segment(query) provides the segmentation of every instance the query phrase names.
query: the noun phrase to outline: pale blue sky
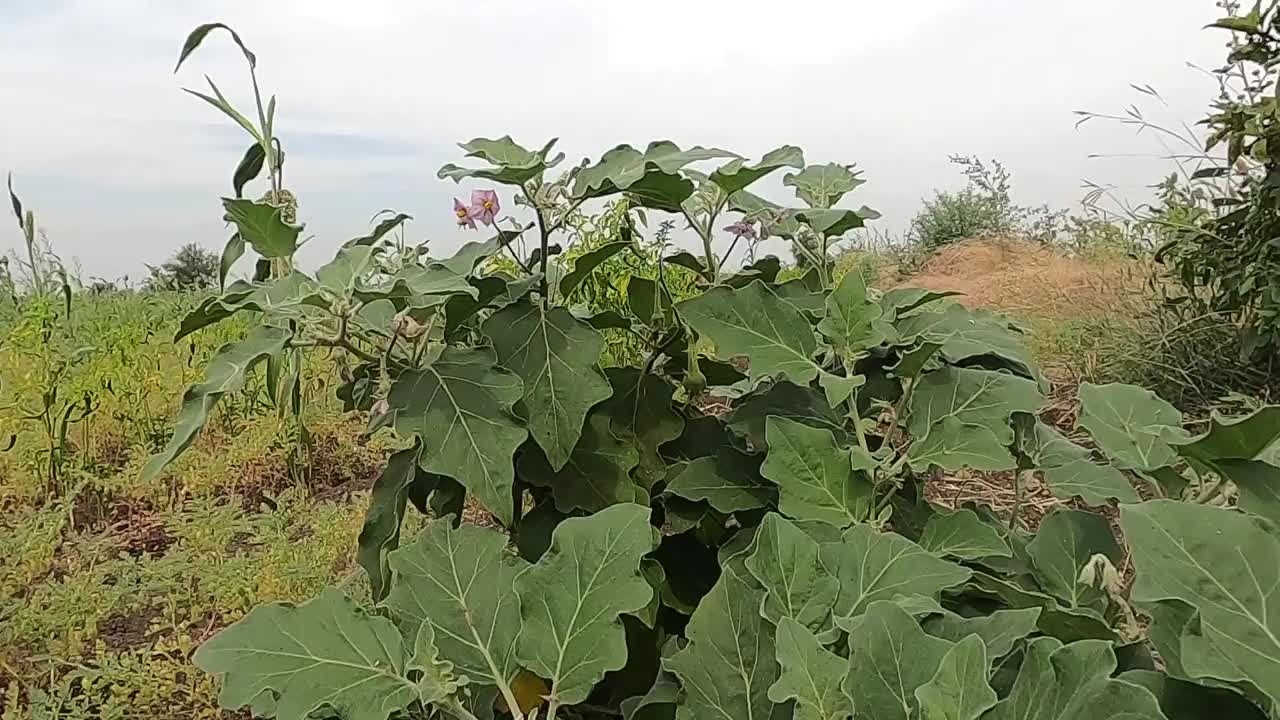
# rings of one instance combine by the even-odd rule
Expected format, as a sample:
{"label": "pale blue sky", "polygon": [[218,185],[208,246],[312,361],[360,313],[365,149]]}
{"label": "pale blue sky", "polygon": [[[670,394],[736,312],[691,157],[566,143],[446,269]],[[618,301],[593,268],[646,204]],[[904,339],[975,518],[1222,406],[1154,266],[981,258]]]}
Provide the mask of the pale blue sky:
{"label": "pale blue sky", "polygon": [[[1017,198],[1024,203],[1077,207],[1083,178],[1115,183],[1137,197],[1168,168],[1152,158],[1089,160],[1089,153],[1152,153],[1160,148],[1124,127],[1092,124],[1076,131],[1073,109],[1117,111],[1138,98],[1128,83],[1153,84],[1170,104],[1155,115],[1167,121],[1200,119],[1214,85],[1186,62],[1209,66],[1221,59],[1223,36],[1199,29],[1217,15],[1213,0],[920,0],[910,3],[861,0],[650,0],[644,3],[574,0],[444,2],[439,0],[1,0],[0,22],[0,171],[13,170],[20,196],[36,210],[60,253],[78,259],[86,276],[138,276],[184,242],[196,241],[218,251],[227,236],[218,204],[247,140],[210,107],[181,92],[210,74],[240,107],[251,109],[243,64],[225,37],[213,37],[176,77],[171,73],[181,41],[194,25],[215,19],[234,25],[257,54],[263,89],[280,95],[277,128],[289,154],[286,181],[301,199],[301,218],[315,238],[303,252],[303,264],[314,266],[346,239],[363,231],[371,214],[388,206],[417,216],[410,233],[443,253],[470,238],[452,226],[451,197],[469,190],[434,178],[439,165],[460,159],[456,141],[508,133],[529,146],[558,135],[571,160],[598,154],[621,141],[641,145],[655,138],[718,146],[753,156],[783,143],[800,144],[811,162],[856,162],[869,182],[850,200],[882,210],[884,228],[900,232],[934,187],[957,187],[962,180],[946,161],[950,152],[1001,158],[1014,173]],[[18,229],[0,222],[0,252],[19,246]],[[776,181],[768,194],[787,200]]]}

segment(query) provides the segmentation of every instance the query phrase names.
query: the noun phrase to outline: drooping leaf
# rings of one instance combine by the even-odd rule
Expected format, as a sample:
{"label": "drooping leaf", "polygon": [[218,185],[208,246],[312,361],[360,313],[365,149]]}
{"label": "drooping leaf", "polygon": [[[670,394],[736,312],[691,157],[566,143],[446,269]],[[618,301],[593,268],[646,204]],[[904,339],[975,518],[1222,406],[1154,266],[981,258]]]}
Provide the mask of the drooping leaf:
{"label": "drooping leaf", "polygon": [[1122,502],[1137,502],[1139,498],[1133,486],[1118,469],[1108,464],[1098,464],[1091,461],[1090,451],[1073,443],[1052,427],[1027,415],[1015,417],[1015,422],[1024,421],[1025,427],[1018,439],[1020,444],[1019,451],[1028,456],[1034,465],[1042,469],[1046,483],[1055,497],[1068,500],[1076,496],[1093,506],[1105,505],[1112,499]]}
{"label": "drooping leaf", "polygon": [[854,699],[858,716],[880,720],[914,720],[920,707],[915,695],[916,689],[930,682],[953,644],[926,634],[911,615],[894,603],[882,601],[873,603],[867,608],[865,617],[849,634],[850,659],[847,676],[843,685],[845,692]]}
{"label": "drooping leaf", "polygon": [[1215,470],[1235,485],[1239,492],[1238,505],[1241,509],[1267,519],[1280,526],[1280,467],[1265,462],[1254,460],[1221,460],[1213,464]]}
{"label": "drooping leaf", "polygon": [[393,622],[367,613],[341,592],[330,587],[302,606],[280,603],[260,606],[200,646],[193,657],[195,664],[206,672],[225,675],[225,683],[219,698],[222,705],[230,710],[248,706],[269,690],[276,695],[275,717],[281,720],[304,720],[314,711],[328,707],[353,720],[385,720],[395,711],[403,710],[418,698],[418,688],[407,678],[406,665],[409,654]]}
{"label": "drooping leaf", "polygon": [[682,251],[666,257],[662,258],[663,263],[680,267],[690,270],[703,277],[707,277],[710,272],[702,260],[690,253]]}
{"label": "drooping leaf", "polygon": [[1208,463],[1220,460],[1253,460],[1261,455],[1280,438],[1280,406],[1267,406],[1244,417],[1225,419],[1215,413],[1211,418],[1209,431],[1184,443],[1175,444],[1175,449],[1182,457]]}
{"label": "drooping leaf", "polygon": [[1008,655],[1019,641],[1027,637],[1037,629],[1037,622],[1042,611],[1038,606],[1024,609],[998,610],[990,615],[968,618],[947,612],[929,617],[923,621],[923,629],[931,635],[953,642],[959,642],[970,634],[981,638],[985,645],[988,656],[994,660]]}
{"label": "drooping leaf", "polygon": [[922,471],[933,464],[953,471],[965,466],[988,470],[1012,469],[1015,461],[1005,448],[1015,440],[1010,420],[1014,412],[1034,413],[1044,400],[1035,382],[1000,372],[965,368],[948,367],[921,377],[909,404],[908,428],[915,439],[909,452],[912,466]]}
{"label": "drooping leaf", "polygon": [[1146,688],[1157,698],[1161,710],[1168,720],[1198,720],[1215,717],[1245,720],[1265,720],[1266,716],[1262,710],[1238,693],[1225,689],[1208,687],[1180,680],[1155,670],[1130,670],[1120,674],[1116,679]]}
{"label": "drooping leaf", "polygon": [[523,301],[504,308],[485,321],[483,330],[493,343],[500,364],[523,379],[523,412],[531,435],[543,450],[553,469],[563,468],[579,439],[588,410],[594,405],[611,396],[611,387],[597,364],[603,347],[603,338],[598,332],[563,308],[544,309],[540,304]]}
{"label": "drooping leaf", "polygon": [[1117,665],[1110,642],[1098,640],[1084,640],[1066,645],[1053,638],[1037,638],[1029,644],[1021,668],[1010,693],[983,720],[1096,720],[1100,718],[1123,718],[1127,720],[1164,720],[1155,697],[1147,689],[1110,677]]}
{"label": "drooping leaf", "polygon": [[615,255],[625,250],[633,244],[629,241],[620,241],[605,244],[578,257],[574,262],[573,268],[561,279],[559,287],[562,298],[570,298],[577,287],[591,275],[597,267]]}
{"label": "drooping leaf", "polygon": [[448,519],[430,521],[413,542],[390,553],[389,564],[396,578],[385,603],[407,636],[414,637],[420,625],[431,624],[440,654],[454,664],[457,672],[478,685],[494,686],[511,681],[520,669],[515,657],[516,636],[520,629],[520,607],[514,588],[515,579],[528,565],[506,551],[506,536],[498,531],[468,524],[455,528]]}
{"label": "drooping leaf", "polygon": [[785,418],[811,427],[830,430],[840,441],[849,438],[839,414],[834,411],[821,393],[807,386],[798,386],[786,381],[781,381],[753,393],[735,405],[725,420],[732,431],[747,440],[754,450],[767,450],[767,421],[769,417]]}
{"label": "drooping leaf", "polygon": [[604,411],[611,419],[611,428],[614,435],[633,443],[638,453],[637,479],[649,491],[666,473],[666,464],[659,451],[663,445],[680,437],[685,429],[685,419],[672,405],[675,387],[657,375],[644,373],[635,368],[607,368],[605,373],[612,387],[612,397],[604,404]]}
{"label": "drooping leaf", "polygon": [[988,681],[990,666],[986,647],[982,639],[976,635],[969,635],[950,648],[943,657],[933,678],[915,690],[915,697],[920,709],[920,716],[929,720],[976,720],[989,709],[996,705],[998,698]]}
{"label": "drooping leaf", "polygon": [[768,696],[774,703],[783,703],[793,699],[796,703],[796,720],[843,720],[853,716],[855,701],[840,687],[848,671],[848,661],[821,646],[812,632],[791,618],[783,618],[777,627],[777,657],[781,670],[778,680],[768,689]]}
{"label": "drooping leaf", "polygon": [[469,142],[460,144],[467,157],[479,158],[490,164],[491,168],[465,168],[449,163],[440,168],[437,174],[440,179],[450,178],[457,182],[469,178],[483,179],[511,185],[521,185],[541,175],[549,167],[556,164],[557,160],[547,161],[555,140],[551,141],[539,151],[531,151],[514,142],[509,135],[498,139],[476,138]]}
{"label": "drooping leaf", "polygon": [[689,164],[703,160],[737,157],[731,153],[713,148],[694,147],[684,151],[670,141],[657,141],[649,144],[644,154],[627,145],[620,145],[605,153],[599,162],[583,169],[576,177],[571,194],[574,199],[581,200],[604,197],[625,191],[639,206],[672,212],[680,213],[682,203],[692,195],[695,189],[693,182],[681,176],[678,172]]}
{"label": "drooping leaf", "polygon": [[612,419],[607,413],[596,410],[588,416],[581,438],[563,467],[557,472],[550,467],[543,453],[533,452],[522,453],[518,466],[522,478],[531,483],[551,488],[557,508],[565,514],[579,509],[594,513],[620,503],[648,502],[648,493],[631,479],[631,472],[638,463],[638,452],[634,446],[617,437],[611,430]]}
{"label": "drooping leaf", "polygon": [[241,50],[251,68],[256,67],[256,56],[246,47],[238,34],[230,27],[222,23],[209,23],[197,26],[188,36],[185,41],[174,69],[175,73],[179,70],[184,61],[197,49],[210,32],[216,29],[224,29],[231,35],[234,41]]}
{"label": "drooping leaf", "polygon": [[818,235],[830,238],[835,238],[853,230],[865,227],[866,221],[880,218],[880,213],[865,206],[857,210],[843,209],[807,209],[796,212],[795,217],[798,221],[808,226]]}
{"label": "drooping leaf", "polygon": [[265,152],[261,143],[255,142],[249,146],[237,167],[233,176],[233,187],[236,198],[241,198],[243,194],[243,189],[246,184],[256,178],[260,173],[263,167],[265,159]]}
{"label": "drooping leaf", "polygon": [[884,293],[880,300],[886,318],[892,320],[903,317],[918,309],[942,299],[962,295],[957,292],[938,292],[916,287],[903,287],[889,290]]}
{"label": "drooping leaf", "polygon": [[1084,383],[1079,388],[1080,410],[1078,424],[1091,434],[1103,453],[1123,468],[1150,471],[1172,464],[1177,458],[1176,453],[1162,437],[1162,428],[1180,427],[1182,422],[1181,412],[1149,390],[1130,385],[1116,384],[1099,385]]}
{"label": "drooping leaf", "polygon": [[1037,624],[1038,631],[1062,641],[1072,642],[1083,639],[1104,639],[1110,641],[1117,639],[1117,635],[1099,611],[1086,607],[1067,607],[1051,596],[1041,592],[1027,580],[1015,578],[1007,579],[981,572],[975,572],[969,583],[961,591],[967,594],[992,598],[1001,604],[1014,609],[1039,608],[1041,612]]}
{"label": "drooping leaf", "polygon": [[775,501],[777,491],[764,481],[759,472],[759,460],[726,446],[713,454],[673,466],[666,490],[667,494],[695,501],[706,500],[718,511],[728,513],[766,507]]}
{"label": "drooping leaf", "polygon": [[7,187],[11,205],[14,214],[17,221],[18,226],[21,230],[25,230],[24,222],[23,205],[13,189],[12,178],[12,173],[7,174]]}
{"label": "drooping leaf", "polygon": [[834,409],[842,407],[858,388],[862,387],[866,382],[865,376],[857,375],[850,377],[843,377],[824,372],[819,377],[819,385],[823,390],[829,406]]}
{"label": "drooping leaf", "polygon": [[412,218],[412,216],[404,213],[397,213],[380,221],[370,232],[365,235],[354,238],[344,243],[343,248],[372,246],[393,230]]}
{"label": "drooping leaf", "polygon": [[619,615],[637,611],[647,606],[654,592],[640,573],[640,559],[658,545],[658,534],[649,522],[649,507],[630,504],[613,506],[588,517],[567,519],[556,528],[550,549],[534,567],[517,577],[516,590],[520,598],[522,626],[517,644],[517,657],[522,666],[551,681],[550,704],[574,704],[584,701],[606,672],[621,669],[626,663],[626,637]]}
{"label": "drooping leaf", "polygon": [[773,707],[767,692],[779,676],[779,668],[775,655],[773,626],[758,613],[765,593],[730,569],[726,569],[709,594],[701,600],[686,629],[689,645],[664,662],[664,666],[678,677],[685,692],[677,707],[677,720],[704,720],[708,718],[720,718],[724,720],[769,720]]}
{"label": "drooping leaf", "polygon": [[1041,376],[1034,356],[1022,343],[1019,334],[1012,329],[1008,321],[987,311],[972,310],[956,303],[949,303],[934,308],[922,309],[904,316],[899,309],[895,326],[902,343],[916,339],[942,342],[941,354],[949,362],[958,363],[977,358],[989,357],[1003,361],[1011,369],[1026,377],[1037,379]]}
{"label": "drooping leaf", "polygon": [[334,259],[317,270],[315,276],[320,286],[340,298],[350,298],[360,281],[373,267],[373,255],[372,248],[366,245],[340,249]]}
{"label": "drooping leaf", "polygon": [[174,338],[176,342],[198,330],[221,321],[241,311],[259,312],[276,319],[299,319],[305,316],[317,298],[319,286],[305,274],[295,271],[275,280],[251,283],[238,280],[229,286],[222,295],[208,298],[184,317]]}
{"label": "drooping leaf", "polygon": [[423,443],[422,464],[425,470],[457,479],[491,512],[507,525],[512,519],[513,455],[528,433],[512,414],[512,407],[522,395],[520,378],[497,367],[494,352],[485,348],[467,349],[449,347],[431,365],[422,369],[405,371],[395,380],[388,398],[397,432],[420,437]]}
{"label": "drooping leaf", "polygon": [[735,159],[712,172],[709,177],[710,181],[718,186],[723,193],[730,195],[744,189],[763,177],[784,167],[804,168],[803,152],[798,146],[784,145],[765,154],[757,164],[751,165],[744,159]]}
{"label": "drooping leaf", "polygon": [[823,545],[820,552],[823,564],[840,581],[840,589],[833,610],[837,617],[851,617],[861,614],[874,602],[915,595],[933,598],[941,591],[965,582],[972,574],[968,569],[941,559],[901,536],[890,532],[880,533],[866,523],[852,527],[844,533],[841,543]]}
{"label": "drooping leaf", "polygon": [[768,417],[766,421],[766,436],[769,450],[761,470],[762,474],[779,487],[779,510],[794,519],[821,521],[842,528],[868,519],[874,501],[872,484],[864,472],[875,466],[875,461],[863,452],[840,448],[830,430],[816,428],[782,417]]}
{"label": "drooping leaf", "polygon": [[742,355],[750,358],[750,377],[755,380],[770,376],[776,379],[785,378],[800,384],[807,384],[817,376],[820,369],[813,359],[817,349],[817,340],[811,326],[797,310],[774,295],[764,283],[757,281],[737,291],[723,286],[713,288],[700,296],[677,304],[677,312],[701,335],[711,340],[716,346],[718,355],[725,360]]}
{"label": "drooping leaf", "polygon": [[226,213],[225,219],[229,222],[234,223],[240,236],[263,258],[290,258],[296,252],[301,226],[291,225],[283,220],[282,209],[265,202],[257,202],[247,199],[223,198],[222,202]]}
{"label": "drooping leaf", "polygon": [[375,602],[381,601],[389,590],[391,577],[387,559],[388,553],[398,547],[401,527],[409,496],[410,487],[416,483],[429,486],[419,489],[424,495],[431,490],[431,478],[418,467],[421,447],[417,443],[412,447],[392,454],[372,488],[368,507],[358,542],[357,560],[369,577],[372,597]]}
{"label": "drooping leaf", "polygon": [[[1253,517],[1227,510],[1167,500],[1122,506],[1120,523],[1130,544],[1137,575],[1130,599],[1140,605],[1175,600],[1188,604],[1199,612],[1203,644],[1240,670],[1242,676],[1275,702],[1280,702],[1280,579],[1280,541],[1269,527]],[[1185,668],[1200,658],[1189,656],[1184,642],[1182,662]]]}
{"label": "drooping leaf", "polygon": [[846,194],[865,182],[859,179],[858,174],[851,171],[852,166],[829,163],[824,165],[813,165],[806,167],[801,173],[788,173],[783,180],[784,186],[793,187],[798,197],[812,208],[831,208]]}
{"label": "drooping leaf", "polygon": [[181,408],[175,422],[173,436],[163,449],[148,461],[141,473],[142,481],[151,481],[193,443],[196,436],[206,423],[209,414],[225,394],[237,391],[243,387],[248,373],[257,365],[271,356],[282,352],[292,338],[292,332],[287,329],[273,326],[260,326],[251,330],[243,340],[226,344],[219,348],[207,363],[205,380],[189,388],[184,394]]}
{"label": "drooping leaf", "polygon": [[885,329],[880,319],[882,312],[880,304],[868,300],[866,284],[860,272],[848,272],[826,299],[826,314],[816,327],[830,341],[834,350],[843,358],[851,359],[881,344],[886,338]]}
{"label": "drooping leaf", "polygon": [[1007,542],[995,528],[984,522],[972,510],[963,509],[956,511],[934,515],[927,523],[919,546],[938,555],[947,555],[963,560],[975,560],[988,557],[1013,557]]}
{"label": "drooping leaf", "polygon": [[226,280],[234,264],[243,256],[245,248],[244,240],[237,231],[227,242],[220,256],[219,267],[219,279],[218,290],[226,290]]}
{"label": "drooping leaf", "polygon": [[760,613],[776,625],[783,618],[792,619],[814,632],[821,632],[830,626],[831,609],[839,590],[839,582],[821,564],[819,558],[819,544],[800,529],[776,513],[769,513],[759,527],[751,552],[745,561],[746,567],[767,591]]}
{"label": "drooping leaf", "polygon": [[1103,591],[1079,582],[1080,572],[1094,555],[1103,554],[1118,568],[1123,564],[1123,555],[1106,518],[1099,514],[1056,507],[1042,521],[1034,539],[1028,544],[1027,549],[1037,571],[1038,577],[1045,590],[1065,602],[1070,607],[1092,607],[1103,601]]}

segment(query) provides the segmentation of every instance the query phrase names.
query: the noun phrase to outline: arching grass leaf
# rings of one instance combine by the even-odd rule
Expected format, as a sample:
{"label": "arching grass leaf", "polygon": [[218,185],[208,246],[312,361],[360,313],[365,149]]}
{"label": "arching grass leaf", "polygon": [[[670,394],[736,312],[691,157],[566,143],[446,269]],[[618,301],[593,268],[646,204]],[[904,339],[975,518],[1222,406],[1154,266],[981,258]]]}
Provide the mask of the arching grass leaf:
{"label": "arching grass leaf", "polygon": [[727,567],[709,594],[701,600],[686,629],[689,645],[664,662],[664,667],[678,677],[685,692],[677,707],[677,720],[769,720],[774,707],[767,693],[779,675],[773,627],[759,612],[765,593]]}
{"label": "arching grass leaf", "polygon": [[794,519],[821,521],[842,528],[868,519],[873,502],[872,485],[862,472],[875,466],[874,460],[860,451],[856,452],[840,447],[830,431],[811,427],[782,417],[768,417],[766,433],[769,450],[760,472],[779,487],[779,510]]}
{"label": "arching grass leaf", "polygon": [[853,716],[854,701],[840,685],[848,673],[848,661],[823,647],[813,633],[801,624],[790,618],[783,618],[777,627],[777,658],[781,670],[779,678],[768,690],[768,697],[777,704],[792,700],[796,702],[795,720],[843,720]]}
{"label": "arching grass leaf", "polygon": [[950,648],[941,660],[936,673],[930,681],[916,689],[914,694],[923,718],[931,720],[976,720],[997,703],[998,698],[988,681],[990,669],[986,646],[981,638],[976,635],[969,635]]}
{"label": "arching grass leaf", "polygon": [[172,462],[194,442],[196,436],[206,423],[209,414],[226,393],[239,391],[244,385],[249,371],[269,357],[283,351],[293,336],[288,329],[271,326],[257,326],[242,340],[222,345],[210,359],[206,367],[205,381],[192,386],[185,392],[172,437],[163,449],[149,460],[140,474],[144,483],[153,480]]}
{"label": "arching grass leaf", "polygon": [[990,615],[968,618],[947,611],[924,620],[923,629],[931,635],[953,642],[959,642],[966,637],[973,635],[981,638],[991,659],[998,659],[1010,654],[1018,642],[1035,632],[1042,609],[1037,607],[1020,609],[998,610]]}
{"label": "arching grass leaf", "polygon": [[599,332],[575,317],[565,308],[546,309],[527,300],[505,307],[484,322],[483,329],[494,345],[500,364],[523,379],[522,415],[526,418],[530,433],[544,452],[553,469],[560,470],[567,462],[581,434],[588,409],[611,395],[610,385],[597,365],[604,342]]}
{"label": "arching grass leaf", "polygon": [[927,523],[919,546],[938,555],[947,555],[963,560],[975,560],[986,557],[1013,557],[1007,542],[994,527],[982,521],[972,510],[964,509],[935,515]]}
{"label": "arching grass leaf", "polygon": [[245,185],[256,178],[260,173],[263,167],[265,159],[265,152],[260,142],[254,142],[248,147],[233,176],[233,188],[237,199],[243,197],[243,189]]}
{"label": "arching grass leaf", "polygon": [[845,691],[854,701],[858,716],[883,720],[914,720],[919,707],[915,694],[916,689],[930,682],[953,644],[926,634],[912,616],[893,602],[880,601],[870,605],[863,620],[850,633],[848,640],[850,655],[848,674],[843,685]]}
{"label": "arching grass leaf", "polygon": [[755,380],[765,377],[785,378],[800,384],[806,384],[816,378],[820,369],[813,358],[817,350],[817,339],[809,322],[793,307],[776,296],[760,281],[737,290],[721,286],[713,288],[700,296],[677,304],[677,312],[700,334],[715,343],[718,356],[725,360],[742,355],[750,358],[750,377]]}
{"label": "arching grass leaf", "polygon": [[822,632],[831,626],[831,609],[839,590],[839,582],[819,561],[819,543],[777,513],[769,513],[758,529],[751,553],[745,560],[746,567],[767,591],[760,613],[776,625],[782,618],[789,618],[815,632]]}
{"label": "arching grass leaf", "polygon": [[1038,578],[1046,591],[1064,601],[1070,607],[1099,607],[1105,597],[1100,589],[1077,582],[1080,572],[1095,554],[1104,554],[1117,568],[1123,564],[1123,553],[1115,539],[1109,521],[1100,514],[1055,507],[1042,521],[1034,539],[1028,544],[1027,549],[1036,569]]}
{"label": "arching grass leaf", "polygon": [[520,598],[522,627],[517,644],[517,657],[522,665],[551,683],[549,702],[553,704],[572,704],[584,701],[607,671],[622,669],[627,657],[625,632],[619,616],[648,606],[654,591],[640,573],[641,558],[658,546],[658,532],[649,524],[650,508],[641,505],[616,505],[585,518],[568,518],[555,529],[550,549],[536,565],[516,579],[516,590]]}
{"label": "arching grass leaf", "polygon": [[[1174,501],[1160,500],[1122,507],[1120,523],[1131,545],[1137,576],[1131,595],[1132,601],[1141,605],[1176,599],[1198,610],[1205,644],[1239,669],[1245,678],[1275,702],[1280,702],[1280,565],[1280,541],[1269,527],[1253,517],[1231,511]],[[1184,642],[1182,663],[1185,667],[1192,664]]]}
{"label": "arching grass leaf", "polygon": [[841,544],[824,544],[820,551],[823,564],[840,581],[840,590],[832,612],[838,617],[852,617],[863,613],[871,603],[903,596],[918,595],[933,598],[942,590],[964,583],[972,573],[965,568],[937,557],[914,543],[894,533],[881,533],[864,523],[852,527],[844,533]]}
{"label": "arching grass leaf", "polygon": [[219,703],[231,710],[251,704],[266,691],[273,691],[278,698],[274,715],[281,720],[305,720],[311,712],[328,707],[353,720],[386,720],[392,712],[405,709],[419,696],[418,689],[406,676],[406,663],[409,655],[393,622],[367,613],[338,590],[330,588],[301,606],[279,603],[259,607],[200,646],[193,660],[205,672],[226,675]]}
{"label": "arching grass leaf", "polygon": [[1177,409],[1148,390],[1130,385],[1117,384],[1099,385],[1084,383],[1079,388],[1080,410],[1079,425],[1089,431],[1104,454],[1123,468],[1152,471],[1172,464],[1178,458],[1173,449],[1162,437],[1164,428],[1181,428],[1182,416]]}
{"label": "arching grass leaf", "polygon": [[423,369],[403,371],[393,385],[388,398],[397,432],[407,435],[416,434],[423,442],[422,465],[428,471],[454,478],[462,484],[491,512],[505,524],[512,522],[513,455],[528,433],[511,413],[512,406],[523,396],[519,377],[495,366],[496,359],[492,351],[484,348],[468,349],[450,347],[431,365]]}
{"label": "arching grass leaf", "polygon": [[455,665],[456,671],[478,685],[498,686],[513,679],[520,668],[515,659],[516,636],[520,630],[520,610],[514,586],[516,576],[529,565],[506,551],[506,536],[497,531],[468,524],[455,529],[448,519],[431,521],[413,542],[390,553],[389,564],[396,577],[385,603],[407,637],[415,637],[421,625],[430,624],[439,653]]}

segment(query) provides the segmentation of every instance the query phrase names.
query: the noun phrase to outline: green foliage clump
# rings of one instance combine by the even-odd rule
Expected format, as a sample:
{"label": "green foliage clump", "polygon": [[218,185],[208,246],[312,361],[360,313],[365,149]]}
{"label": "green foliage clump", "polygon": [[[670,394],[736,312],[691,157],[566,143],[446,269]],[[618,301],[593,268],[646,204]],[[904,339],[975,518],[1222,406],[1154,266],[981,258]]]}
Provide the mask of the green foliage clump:
{"label": "green foliage clump", "polygon": [[909,236],[912,242],[925,251],[932,251],[957,241],[990,237],[1023,237],[1041,241],[1053,241],[1062,222],[1062,214],[1049,211],[1047,207],[1029,208],[1016,205],[1011,196],[1011,175],[1000,161],[994,161],[989,165],[976,157],[952,156],[951,162],[960,167],[967,180],[966,188],[953,192],[937,192],[932,200],[926,200],[923,208],[912,221]]}
{"label": "green foliage clump", "polygon": [[182,291],[203,290],[218,287],[220,260],[218,256],[195,243],[188,243],[180,248],[173,257],[158,267],[150,267],[150,277],[147,282],[149,288],[156,291]]}

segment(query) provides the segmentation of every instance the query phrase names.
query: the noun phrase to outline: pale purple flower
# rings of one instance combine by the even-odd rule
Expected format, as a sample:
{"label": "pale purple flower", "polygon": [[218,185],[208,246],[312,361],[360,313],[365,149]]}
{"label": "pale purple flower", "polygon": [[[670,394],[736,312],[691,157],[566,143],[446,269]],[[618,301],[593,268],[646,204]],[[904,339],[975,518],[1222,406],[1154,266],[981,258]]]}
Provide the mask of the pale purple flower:
{"label": "pale purple flower", "polygon": [[474,230],[476,227],[475,219],[472,209],[462,203],[459,199],[454,198],[454,211],[459,226],[464,226]]}
{"label": "pale purple flower", "polygon": [[745,221],[741,221],[725,227],[724,230],[735,236],[735,238],[745,238],[749,241],[753,241],[757,239],[758,235],[754,225]]}
{"label": "pale purple flower", "polygon": [[500,208],[498,197],[496,192],[492,190],[474,190],[471,196],[471,215],[486,226],[492,225]]}

